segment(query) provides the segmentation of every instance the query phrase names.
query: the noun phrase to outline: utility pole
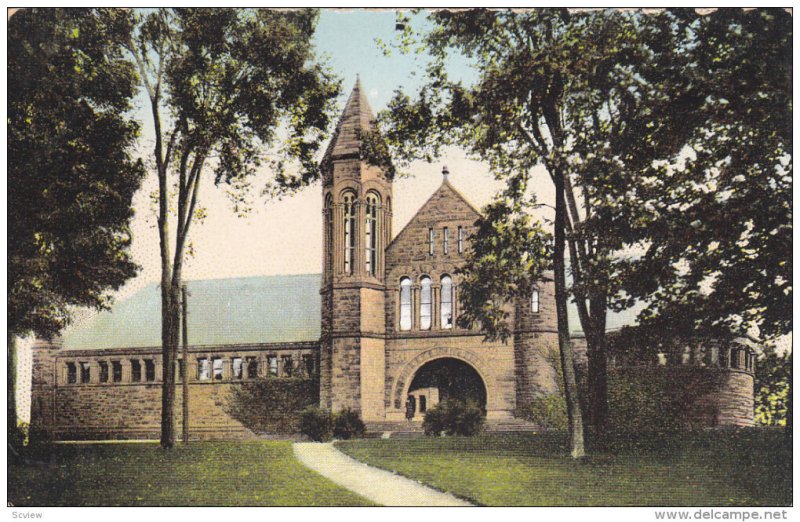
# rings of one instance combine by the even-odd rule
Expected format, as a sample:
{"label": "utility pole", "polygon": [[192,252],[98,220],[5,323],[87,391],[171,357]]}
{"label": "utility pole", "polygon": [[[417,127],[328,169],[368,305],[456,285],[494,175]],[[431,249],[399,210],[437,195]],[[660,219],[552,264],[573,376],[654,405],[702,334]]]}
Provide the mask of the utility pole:
{"label": "utility pole", "polygon": [[183,369],[182,388],[182,437],[183,443],[187,443],[189,438],[189,386],[188,384],[189,374],[187,314],[187,288],[185,284],[181,287],[182,293],[182,342],[183,346],[182,353],[182,365]]}

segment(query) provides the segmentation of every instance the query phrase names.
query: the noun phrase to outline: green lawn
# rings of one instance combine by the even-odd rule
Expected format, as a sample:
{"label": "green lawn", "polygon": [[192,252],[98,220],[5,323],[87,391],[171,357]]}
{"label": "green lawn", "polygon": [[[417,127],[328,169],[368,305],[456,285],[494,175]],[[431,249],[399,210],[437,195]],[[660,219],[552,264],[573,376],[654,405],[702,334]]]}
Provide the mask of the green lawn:
{"label": "green lawn", "polygon": [[342,488],[305,468],[294,459],[290,441],[259,441],[255,442],[197,442],[165,452],[156,444],[97,444],[55,445],[48,448],[42,458],[47,464],[8,465],[8,499],[16,506],[302,506],[370,505],[369,501]]}
{"label": "green lawn", "polygon": [[486,435],[470,438],[458,437],[352,441],[336,443],[339,449],[361,461],[393,471],[483,505],[508,506],[656,506],[791,505],[791,443],[778,431],[749,429],[734,431],[716,431],[674,435],[659,435],[614,441],[608,451],[578,462],[566,457],[565,435]]}

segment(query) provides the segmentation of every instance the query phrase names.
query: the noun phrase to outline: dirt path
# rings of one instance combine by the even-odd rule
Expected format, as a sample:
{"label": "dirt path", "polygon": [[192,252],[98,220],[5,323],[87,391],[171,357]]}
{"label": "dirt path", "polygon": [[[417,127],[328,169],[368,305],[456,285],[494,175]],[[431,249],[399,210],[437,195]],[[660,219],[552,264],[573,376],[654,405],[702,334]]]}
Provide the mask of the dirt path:
{"label": "dirt path", "polygon": [[387,471],[372,467],[356,460],[335,449],[332,443],[295,443],[293,447],[295,455],[302,464],[338,484],[374,502],[387,506],[472,506],[469,502],[457,498],[451,494],[438,491],[406,478]]}

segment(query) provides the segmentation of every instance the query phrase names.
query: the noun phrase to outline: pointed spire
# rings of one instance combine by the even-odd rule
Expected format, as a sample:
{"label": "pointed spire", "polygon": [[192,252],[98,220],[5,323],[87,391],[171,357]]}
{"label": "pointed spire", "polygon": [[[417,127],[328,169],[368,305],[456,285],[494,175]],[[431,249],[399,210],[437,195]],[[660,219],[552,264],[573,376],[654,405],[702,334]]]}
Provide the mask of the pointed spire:
{"label": "pointed spire", "polygon": [[354,87],[349,97],[323,159],[323,163],[330,159],[358,155],[360,150],[360,141],[357,133],[373,130],[374,115],[361,86],[360,78],[358,75]]}

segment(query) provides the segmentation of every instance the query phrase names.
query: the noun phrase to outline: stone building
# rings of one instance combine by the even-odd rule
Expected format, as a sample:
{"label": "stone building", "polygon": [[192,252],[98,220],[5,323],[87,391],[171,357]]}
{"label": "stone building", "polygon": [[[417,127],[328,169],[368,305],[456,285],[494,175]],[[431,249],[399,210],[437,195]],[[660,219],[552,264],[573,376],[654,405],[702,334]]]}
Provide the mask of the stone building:
{"label": "stone building", "polygon": [[[247,436],[248,432],[225,412],[224,397],[237,382],[258,378],[282,378],[299,372],[320,379],[320,406],[335,411],[352,407],[370,424],[404,422],[410,396],[416,419],[441,400],[451,397],[473,400],[483,408],[490,423],[511,421],[537,395],[553,393],[558,389],[551,354],[558,348],[553,283],[544,280],[527,297],[514,300],[512,309],[513,338],[507,342],[486,342],[480,331],[457,327],[460,277],[456,269],[463,264],[479,212],[452,185],[445,169],[441,185],[398,234],[392,232],[392,180],[387,171],[363,159],[362,138],[374,130],[372,112],[358,82],[349,99],[323,159],[323,269],[321,275],[254,278],[249,293],[223,286],[214,294],[189,313],[202,332],[205,322],[217,322],[230,336],[193,336],[188,365],[179,360],[179,374],[189,376],[193,437]],[[158,333],[158,306],[138,308],[141,326],[101,324],[82,349],[61,348],[57,343],[39,343],[34,349],[32,425],[57,437],[103,438],[152,436],[158,433],[161,370],[159,348],[135,347],[124,341],[144,331]],[[614,371],[700,371],[696,379],[712,374],[720,377],[697,398],[697,408],[687,404],[687,414],[705,426],[752,424],[753,412],[753,356],[751,348],[734,344],[666,364],[627,361]],[[102,336],[119,336],[120,329],[128,333],[113,348]],[[252,303],[273,303],[266,308]]]}

